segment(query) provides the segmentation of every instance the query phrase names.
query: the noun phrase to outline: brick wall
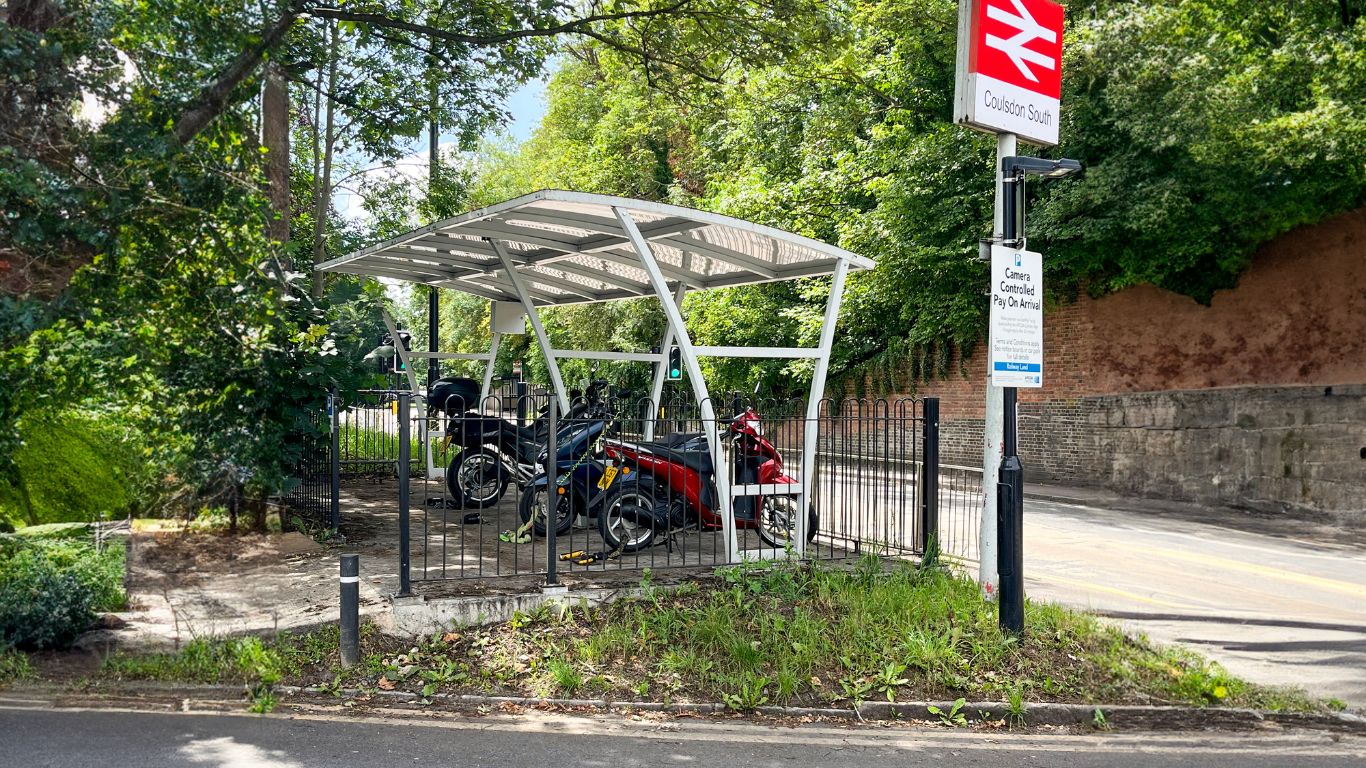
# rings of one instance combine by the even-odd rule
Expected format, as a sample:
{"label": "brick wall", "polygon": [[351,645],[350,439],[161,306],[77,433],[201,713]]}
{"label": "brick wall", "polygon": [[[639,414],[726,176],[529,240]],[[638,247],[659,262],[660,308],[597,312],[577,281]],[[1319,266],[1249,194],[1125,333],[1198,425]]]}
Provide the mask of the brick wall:
{"label": "brick wall", "polygon": [[[1045,314],[1045,387],[1020,391],[1021,454],[1034,479],[1081,485],[1099,485],[1130,493],[1259,508],[1307,510],[1366,520],[1366,395],[1360,385],[1366,384],[1366,208],[1293,232],[1264,247],[1235,288],[1215,294],[1209,306],[1150,286],[1133,287],[1096,300],[1085,296],[1070,304],[1051,308]],[[922,385],[916,395],[941,398],[943,462],[980,466],[985,367],[984,344],[975,358],[951,361],[951,376]]]}

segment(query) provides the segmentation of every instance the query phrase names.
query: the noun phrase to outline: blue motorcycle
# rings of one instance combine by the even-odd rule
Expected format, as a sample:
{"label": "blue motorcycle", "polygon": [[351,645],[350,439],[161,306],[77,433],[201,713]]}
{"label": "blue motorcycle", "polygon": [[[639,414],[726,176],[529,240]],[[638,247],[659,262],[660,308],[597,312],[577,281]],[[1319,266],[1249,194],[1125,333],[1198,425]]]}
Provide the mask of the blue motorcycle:
{"label": "blue motorcycle", "polygon": [[[553,496],[556,515],[556,535],[567,533],[575,523],[595,516],[605,496],[603,486],[608,485],[603,479],[608,471],[600,440],[609,430],[611,417],[591,422],[584,428],[570,434],[558,443],[555,462],[556,474],[552,485],[551,479],[544,471],[529,480],[523,488],[518,511],[522,525],[511,539],[521,543],[529,542],[531,534],[544,537],[548,528],[547,521]],[[542,449],[537,462],[544,467],[549,449]]]}

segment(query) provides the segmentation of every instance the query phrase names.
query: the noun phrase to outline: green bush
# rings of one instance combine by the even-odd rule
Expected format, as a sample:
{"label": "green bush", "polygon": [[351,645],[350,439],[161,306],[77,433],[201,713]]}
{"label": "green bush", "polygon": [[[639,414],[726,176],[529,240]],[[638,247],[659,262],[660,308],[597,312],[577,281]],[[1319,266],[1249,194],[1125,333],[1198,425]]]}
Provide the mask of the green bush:
{"label": "green bush", "polygon": [[122,609],[127,603],[123,587],[124,547],[116,545],[99,552],[89,543],[70,539],[38,540],[15,536],[0,537],[0,646],[11,645],[26,649],[67,648],[94,620],[97,612]]}
{"label": "green bush", "polygon": [[18,473],[9,478],[0,477],[0,518],[20,526],[59,522],[89,522],[104,518],[121,517],[139,506],[138,487],[145,485],[145,465],[127,430],[109,417],[73,412],[54,413],[43,411],[25,415],[18,424],[24,443],[13,456]]}

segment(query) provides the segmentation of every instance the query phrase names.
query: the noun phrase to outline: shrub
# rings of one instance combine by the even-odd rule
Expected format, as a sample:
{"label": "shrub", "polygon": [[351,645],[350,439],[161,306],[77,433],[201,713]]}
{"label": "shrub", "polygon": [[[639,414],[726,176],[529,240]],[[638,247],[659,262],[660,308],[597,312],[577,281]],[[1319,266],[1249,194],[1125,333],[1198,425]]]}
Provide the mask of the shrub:
{"label": "shrub", "polygon": [[93,593],[73,573],[60,571],[56,565],[35,550],[25,549],[8,558],[0,575],[0,644],[8,644],[27,649],[60,648],[69,647],[76,637],[95,620]]}
{"label": "shrub", "polygon": [[0,646],[8,644],[28,649],[67,648],[94,620],[97,611],[119,610],[127,604],[123,588],[124,554],[122,547],[112,546],[99,553],[89,543],[73,540],[30,540],[18,537],[3,537],[0,541]]}

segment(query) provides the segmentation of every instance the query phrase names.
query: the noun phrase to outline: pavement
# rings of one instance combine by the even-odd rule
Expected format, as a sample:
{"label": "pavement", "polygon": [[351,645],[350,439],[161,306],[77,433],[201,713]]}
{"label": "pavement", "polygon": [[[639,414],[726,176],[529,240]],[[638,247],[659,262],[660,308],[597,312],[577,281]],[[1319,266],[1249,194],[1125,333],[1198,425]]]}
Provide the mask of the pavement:
{"label": "pavement", "polygon": [[540,712],[519,715],[374,717],[297,713],[264,717],[237,714],[30,709],[17,702],[0,700],[0,734],[5,735],[0,766],[66,768],[116,764],[153,768],[176,766],[318,768],[411,765],[468,766],[613,766],[724,765],[736,768],[800,765],[860,767],[1037,765],[1076,768],[1105,765],[1120,768],[1306,766],[1361,766],[1366,759],[1366,740],[1358,736],[1307,731],[1236,733],[1036,733],[984,732],[921,726],[799,725],[792,727],[748,722],[669,718],[582,717]]}
{"label": "pavement", "polygon": [[1359,531],[1344,531],[1312,522],[1116,497],[1099,491],[1037,487],[1026,490],[1025,535],[1026,592],[1031,597],[1091,609],[1161,643],[1181,643],[1215,659],[1235,674],[1258,683],[1302,686],[1315,695],[1335,697],[1355,707],[1366,707],[1366,550]]}

